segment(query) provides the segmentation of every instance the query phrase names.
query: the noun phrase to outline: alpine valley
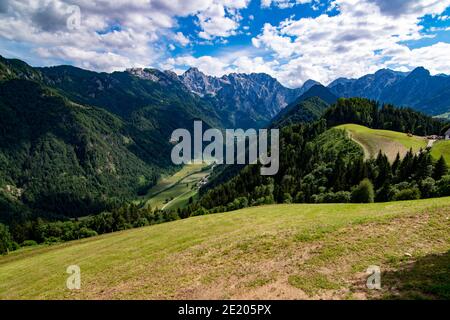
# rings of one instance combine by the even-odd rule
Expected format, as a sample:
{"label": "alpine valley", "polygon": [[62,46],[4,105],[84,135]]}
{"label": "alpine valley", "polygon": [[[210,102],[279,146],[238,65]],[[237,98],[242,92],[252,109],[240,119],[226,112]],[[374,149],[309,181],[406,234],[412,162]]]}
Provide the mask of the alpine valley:
{"label": "alpine valley", "polygon": [[[233,73],[219,77],[207,75],[193,67],[179,75],[169,71],[134,68],[112,73],[100,73],[66,65],[50,67],[33,67],[20,60],[0,57],[0,254],[29,246],[47,245],[145,226],[150,227],[131,231],[127,240],[124,232],[102,240],[111,239],[118,249],[128,241],[137,241],[173,252],[204,240],[214,234],[245,228],[239,235],[254,235],[238,244],[228,242],[232,235],[222,241],[237,262],[255,244],[264,249],[257,257],[270,257],[270,269],[274,260],[272,249],[281,246],[275,239],[282,238],[286,246],[278,250],[284,262],[298,244],[305,243],[316,249],[328,244],[316,244],[344,227],[352,226],[348,238],[339,233],[344,242],[366,232],[363,223],[387,223],[387,206],[399,214],[392,226],[393,233],[402,232],[408,234],[420,227],[423,233],[441,239],[446,227],[433,223],[448,214],[450,148],[448,115],[450,111],[450,76],[434,75],[420,67],[408,73],[384,70],[356,79],[339,78],[326,86],[310,79],[300,88],[287,88],[271,76],[261,73],[241,74]],[[172,148],[171,133],[178,128],[193,130],[194,120],[203,120],[203,128],[280,129],[280,169],[274,176],[260,176],[260,165],[217,165],[213,163],[174,165],[170,158]],[[340,286],[322,277],[306,279],[300,274],[289,277],[289,285],[317,298],[317,288],[334,289]],[[167,283],[143,297],[169,298],[177,289],[172,288],[173,274],[164,274],[157,261],[153,267]],[[2,275],[16,270],[11,267],[15,260],[0,260],[0,296],[17,297]],[[272,270],[274,278],[248,278],[242,286],[264,287],[278,281],[276,270]],[[85,242],[91,252],[103,252],[107,258],[111,253],[94,242]],[[422,297],[443,298],[449,286],[427,293]],[[221,282],[231,297],[246,297],[228,285],[229,279]],[[416,221],[424,209],[430,222],[426,228]],[[40,290],[30,291],[23,287],[20,296],[41,297]],[[211,238],[206,252],[225,250]],[[153,229],[153,225],[192,217],[184,225],[178,221]],[[421,249],[432,251],[442,245],[426,242]],[[18,258],[35,259],[22,248],[17,251]],[[202,267],[211,283],[215,283],[213,271]],[[327,203],[340,203],[339,215]],[[318,260],[308,267],[317,271],[322,265]],[[274,212],[280,224],[274,225],[269,212]],[[61,259],[71,252],[69,246],[61,251]],[[304,210],[309,214],[307,220],[297,219]],[[153,259],[147,253],[141,252],[138,259]],[[396,248],[390,257],[400,262]],[[207,279],[202,279],[206,288],[213,290]],[[192,266],[182,255],[180,263]],[[67,297],[56,292],[48,297]],[[113,259],[97,264],[106,267]],[[410,225],[401,221],[414,218]],[[221,212],[216,216],[196,217]],[[86,275],[97,279],[98,273]],[[93,297],[86,292],[79,297]],[[406,205],[393,202],[407,200]],[[58,286],[57,280],[48,286]],[[35,262],[27,260],[30,268]]]}

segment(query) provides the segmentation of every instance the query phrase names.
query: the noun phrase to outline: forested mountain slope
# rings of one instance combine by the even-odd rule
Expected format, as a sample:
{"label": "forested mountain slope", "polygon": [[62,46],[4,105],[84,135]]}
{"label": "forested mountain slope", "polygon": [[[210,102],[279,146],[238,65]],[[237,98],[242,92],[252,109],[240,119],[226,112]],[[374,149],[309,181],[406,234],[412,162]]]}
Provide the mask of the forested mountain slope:
{"label": "forested mountain slope", "polygon": [[[418,135],[440,134],[449,125],[408,109],[399,109],[389,105],[381,107],[376,102],[359,98],[339,99],[337,103],[328,109],[320,120],[309,124],[300,123],[282,127],[280,135],[280,170],[275,176],[259,176],[259,165],[249,165],[227,179],[220,175],[216,178],[221,184],[211,181],[212,188],[207,185],[199,202],[184,210],[182,215],[199,214],[205,209],[210,212],[217,212],[261,204],[275,203],[306,202],[320,203],[325,202],[363,202],[414,199],[450,195],[450,176],[446,176],[449,171],[444,159],[434,160],[428,150],[406,152],[403,157],[399,156],[390,162],[387,156],[381,152],[373,158],[365,161],[363,149],[349,137],[346,131],[333,128],[338,125],[349,123],[361,124],[372,128],[393,130],[402,129],[404,135],[411,133]],[[368,192],[368,198],[361,199],[358,194],[360,188]],[[226,169],[224,175],[230,174]]]}
{"label": "forested mountain slope", "polygon": [[[157,166],[144,161],[133,151],[140,148],[130,135],[126,124],[120,119],[103,110],[74,103],[56,92],[35,82],[27,80],[13,80],[0,83],[0,185],[2,197],[19,199],[34,211],[47,215],[77,216],[89,213],[96,213],[108,207],[109,199],[129,196],[153,184],[158,176]],[[3,207],[1,219],[6,220],[4,215],[14,214]]]}
{"label": "forested mountain slope", "polygon": [[299,97],[292,103],[280,111],[271,121],[271,127],[282,127],[291,124],[306,122],[311,122],[319,119],[330,105],[335,103],[338,99],[335,95],[331,93],[329,89],[319,84],[320,85],[314,85]]}
{"label": "forested mountain slope", "polygon": [[97,213],[109,208],[114,204],[143,192],[153,185],[160,174],[175,167],[170,159],[171,145],[169,141],[172,131],[178,128],[191,128],[195,119],[202,119],[206,128],[210,126],[221,127],[221,121],[210,105],[188,92],[174,75],[153,70],[146,70],[152,77],[143,77],[132,72],[98,73],[67,66],[48,68],[33,68],[19,60],[0,58],[0,121],[2,134],[0,138],[0,220],[5,221],[32,213],[36,216],[78,216]]}

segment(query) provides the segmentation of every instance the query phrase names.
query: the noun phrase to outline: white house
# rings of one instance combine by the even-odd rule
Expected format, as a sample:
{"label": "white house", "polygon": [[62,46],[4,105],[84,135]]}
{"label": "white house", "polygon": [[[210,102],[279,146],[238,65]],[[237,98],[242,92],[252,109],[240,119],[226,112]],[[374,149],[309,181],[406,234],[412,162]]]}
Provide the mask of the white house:
{"label": "white house", "polygon": [[450,140],[450,128],[445,132],[444,137],[445,135],[445,140]]}

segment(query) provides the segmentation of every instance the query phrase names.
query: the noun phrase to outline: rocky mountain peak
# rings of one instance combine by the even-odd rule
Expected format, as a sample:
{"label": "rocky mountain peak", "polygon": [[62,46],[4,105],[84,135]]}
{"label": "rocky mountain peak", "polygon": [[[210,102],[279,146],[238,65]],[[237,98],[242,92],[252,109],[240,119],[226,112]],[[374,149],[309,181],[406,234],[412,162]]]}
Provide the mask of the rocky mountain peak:
{"label": "rocky mountain peak", "polygon": [[186,72],[179,76],[180,81],[192,92],[200,96],[211,95],[215,95],[220,88],[221,90],[220,79],[210,76],[206,75],[197,68],[193,67],[187,70]]}
{"label": "rocky mountain peak", "polygon": [[423,67],[417,67],[408,75],[411,77],[419,77],[417,78],[429,77],[431,75],[429,70],[428,70]]}
{"label": "rocky mountain peak", "polygon": [[160,80],[159,79],[154,73],[151,69],[137,68],[128,68],[130,69],[126,69],[126,72],[141,79],[149,80],[152,81],[156,82]]}

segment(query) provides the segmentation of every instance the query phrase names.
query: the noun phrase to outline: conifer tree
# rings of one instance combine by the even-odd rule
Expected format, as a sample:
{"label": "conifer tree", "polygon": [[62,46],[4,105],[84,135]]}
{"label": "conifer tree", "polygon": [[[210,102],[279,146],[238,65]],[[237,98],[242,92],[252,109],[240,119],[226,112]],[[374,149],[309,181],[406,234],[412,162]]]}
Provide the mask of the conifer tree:
{"label": "conifer tree", "polygon": [[445,160],[442,155],[437,162],[434,168],[433,177],[436,181],[440,180],[443,176],[447,174],[448,170],[448,168]]}

